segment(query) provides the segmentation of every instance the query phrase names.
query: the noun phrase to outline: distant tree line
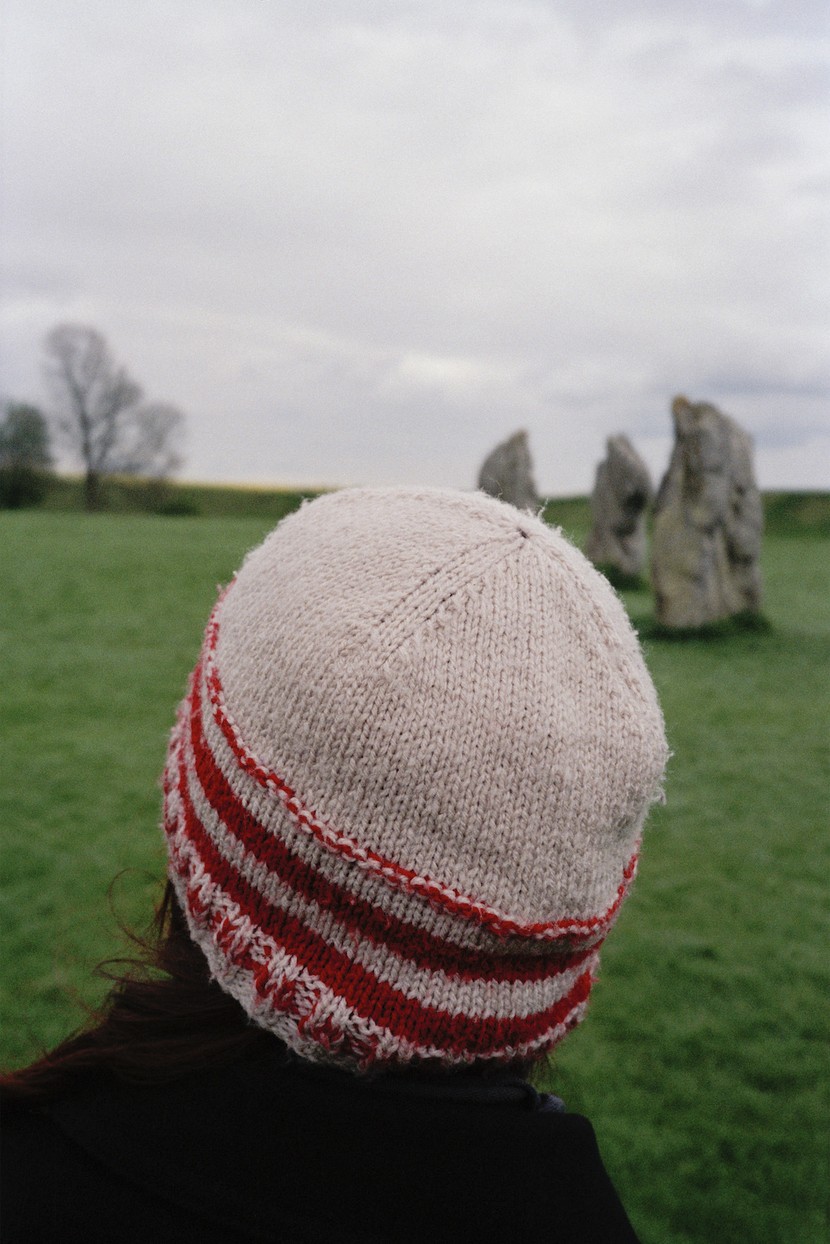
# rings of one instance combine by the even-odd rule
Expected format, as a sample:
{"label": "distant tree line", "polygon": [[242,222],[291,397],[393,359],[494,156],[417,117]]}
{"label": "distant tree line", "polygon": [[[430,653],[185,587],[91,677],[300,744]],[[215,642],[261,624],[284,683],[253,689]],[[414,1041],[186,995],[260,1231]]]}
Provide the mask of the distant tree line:
{"label": "distant tree line", "polygon": [[171,403],[145,402],[142,389],[114,359],[105,338],[93,328],[68,323],[54,328],[45,338],[45,375],[52,401],[48,414],[27,402],[7,401],[0,427],[0,505],[8,508],[37,504],[45,495],[53,462],[52,435],[83,468],[85,508],[91,511],[103,507],[105,481],[112,476],[137,476],[160,483],[182,466],[180,450],[184,431],[184,415]]}
{"label": "distant tree line", "polygon": [[36,504],[42,500],[46,490],[48,473],[52,464],[49,442],[49,431],[45,417],[37,407],[23,402],[7,402],[0,430],[0,504],[5,508],[17,508]]}

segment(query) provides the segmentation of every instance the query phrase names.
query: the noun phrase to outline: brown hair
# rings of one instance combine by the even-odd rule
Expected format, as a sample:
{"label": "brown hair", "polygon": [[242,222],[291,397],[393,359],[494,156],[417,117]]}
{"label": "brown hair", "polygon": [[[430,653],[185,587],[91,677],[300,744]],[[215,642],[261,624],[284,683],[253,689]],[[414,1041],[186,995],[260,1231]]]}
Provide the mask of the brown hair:
{"label": "brown hair", "polygon": [[104,1003],[84,1027],[25,1068],[0,1075],[0,1095],[4,1099],[47,1100],[87,1073],[104,1071],[133,1082],[160,1083],[199,1069],[221,1066],[281,1045],[277,1038],[252,1024],[238,1004],[211,979],[205,958],[190,937],[172,886],[168,881],[147,936],[130,935],[137,951],[133,957],[107,961],[99,966],[98,972],[114,983]]}
{"label": "brown hair", "polygon": [[[106,1074],[137,1084],[161,1084],[192,1072],[226,1066],[245,1059],[266,1056],[292,1061],[298,1059],[277,1036],[251,1022],[239,1004],[212,979],[203,953],[192,940],[173,887],[168,880],[146,936],[128,933],[137,953],[131,957],[103,961],[96,971],[113,984],[102,1006],[91,1014],[88,1023],[52,1050],[22,1069],[0,1074],[0,1101],[47,1102],[87,1076]],[[548,1062],[547,1056],[511,1063],[513,1074],[535,1082]],[[501,1069],[486,1064],[480,1069],[486,1077]],[[455,1069],[432,1068],[432,1073],[451,1075]]]}

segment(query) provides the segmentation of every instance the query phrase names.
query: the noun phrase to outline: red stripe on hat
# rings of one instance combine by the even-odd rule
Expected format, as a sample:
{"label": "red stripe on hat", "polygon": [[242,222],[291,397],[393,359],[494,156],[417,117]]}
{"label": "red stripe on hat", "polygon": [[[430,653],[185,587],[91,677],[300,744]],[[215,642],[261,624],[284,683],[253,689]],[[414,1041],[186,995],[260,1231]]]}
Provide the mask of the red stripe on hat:
{"label": "red stripe on hat", "polygon": [[[303,951],[322,940],[295,920],[288,919],[280,945],[306,970],[359,1017],[381,1027],[403,1043],[436,1049],[443,1055],[463,1060],[478,1057],[510,1057],[515,1049],[539,1045],[548,1034],[566,1024],[576,1009],[587,1000],[592,983],[590,970],[581,974],[567,994],[543,1011],[523,1017],[479,1017],[463,1014],[452,1015],[407,997],[326,945],[326,958],[303,957]],[[237,922],[220,910],[212,911],[195,889],[187,891],[187,905],[197,923],[206,928],[232,968],[251,972],[257,993],[274,1012],[292,1014],[302,1035],[326,1045],[349,1039],[349,1032],[338,1031],[332,1018],[326,1019],[327,1041],[321,1041],[313,1017],[296,1006],[297,988],[292,982],[272,977],[268,965],[255,960],[248,943],[236,944]],[[230,890],[225,893],[237,904],[243,917],[252,915]],[[294,925],[299,937],[293,941]],[[361,1035],[356,1044],[364,1044]]]}
{"label": "red stripe on hat", "polygon": [[[236,944],[234,921],[225,914],[216,911],[210,918],[209,935],[221,950],[232,969],[249,973],[258,996],[269,1004],[274,1014],[287,1016],[295,1024],[300,1037],[342,1059],[346,1055],[363,1067],[370,1067],[376,1060],[378,1047],[384,1045],[382,1061],[389,1062],[390,1046],[373,1032],[362,1032],[356,1027],[343,1027],[329,1013],[318,1019],[307,988],[301,988],[295,979],[271,980],[267,964],[256,961],[247,946]],[[531,1025],[499,1020],[500,1032],[510,1038],[507,1044],[484,1046],[480,1040],[452,1049],[443,1042],[424,1046],[423,1033],[386,1031],[397,1038],[406,1057],[412,1057],[413,1047],[421,1046],[421,1056],[439,1061],[470,1062],[477,1058],[504,1061],[549,1047],[577,1022],[577,1013],[587,1000],[592,982],[588,971],[577,980],[568,995],[539,1015],[540,1031],[532,1031]],[[187,890],[187,905],[201,924],[205,923],[206,908],[196,892]],[[374,1016],[362,1016],[363,1020],[380,1027]]]}
{"label": "red stripe on hat", "polygon": [[493,955],[477,949],[459,947],[389,913],[332,882],[289,849],[286,843],[264,828],[244,807],[218,766],[204,735],[198,679],[194,683],[191,699],[190,736],[195,772],[205,797],[227,832],[278,880],[303,899],[314,903],[363,940],[387,947],[422,970],[443,971],[464,980],[483,979],[512,982],[546,979],[573,969],[599,949],[601,939],[593,939],[591,945],[568,953],[553,947],[551,955]]}
{"label": "red stripe on hat", "polygon": [[[523,1017],[479,1017],[463,1014],[453,1015],[410,998],[326,942],[324,938],[291,913],[273,907],[220,853],[200,822],[188,794],[186,765],[181,761],[179,792],[184,814],[184,832],[201,859],[209,887],[221,890],[256,927],[293,956],[302,966],[358,1015],[382,1026],[398,1038],[426,1046],[434,1045],[456,1056],[484,1056],[507,1047],[534,1043],[552,1028],[564,1023],[571,1011],[588,997],[591,985],[590,969],[581,974],[566,996],[543,1011]],[[264,999],[274,995],[274,1007],[280,1011],[280,980],[268,979],[268,965],[253,960],[247,937],[241,946],[234,944],[238,927],[203,895],[198,884],[187,886],[187,905],[196,923],[208,928],[224,955],[236,966],[245,966],[259,975],[257,990]]]}
{"label": "red stripe on hat", "polygon": [[209,620],[203,651],[205,679],[215,719],[240,766],[259,783],[281,799],[289,816],[301,827],[329,848],[354,861],[360,866],[383,877],[389,884],[408,891],[422,894],[454,914],[477,921],[501,936],[515,935],[551,940],[571,936],[588,935],[607,929],[614,919],[636,870],[638,851],[634,852],[626,866],[614,900],[606,910],[598,915],[582,919],[567,917],[551,922],[525,922],[490,907],[450,887],[400,865],[361,845],[322,821],[278,774],[260,763],[246,747],[226,706],[221,681],[216,664],[216,652],[219,630],[218,611],[224,597],[223,592]]}

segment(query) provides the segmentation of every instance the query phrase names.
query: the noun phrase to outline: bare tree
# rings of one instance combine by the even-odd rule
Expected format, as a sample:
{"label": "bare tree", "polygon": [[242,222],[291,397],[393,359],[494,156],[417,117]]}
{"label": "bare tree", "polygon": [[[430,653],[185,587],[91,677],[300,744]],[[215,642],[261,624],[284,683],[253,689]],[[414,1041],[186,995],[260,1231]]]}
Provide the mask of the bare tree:
{"label": "bare tree", "polygon": [[184,429],[184,417],[181,411],[173,405],[165,403],[148,403],[137,408],[123,439],[119,457],[114,460],[113,469],[116,473],[142,475],[155,480],[163,480],[180,468],[183,460],[180,452]]}
{"label": "bare tree", "polygon": [[55,401],[57,425],[68,445],[82,462],[85,474],[85,503],[88,510],[100,508],[101,484],[103,477],[116,473],[142,474],[161,479],[182,464],[177,448],[183,430],[184,416],[173,406],[158,404],[142,405],[143,390],[114,360],[104,337],[91,327],[67,324],[55,328],[46,336],[46,375]]}

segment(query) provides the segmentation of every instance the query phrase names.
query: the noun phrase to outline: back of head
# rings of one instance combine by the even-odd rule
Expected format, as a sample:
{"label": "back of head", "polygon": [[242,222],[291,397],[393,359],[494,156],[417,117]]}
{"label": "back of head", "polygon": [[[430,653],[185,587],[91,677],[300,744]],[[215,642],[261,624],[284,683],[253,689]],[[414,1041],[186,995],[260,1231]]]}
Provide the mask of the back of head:
{"label": "back of head", "polygon": [[172,738],[165,777],[165,820],[172,878],[190,929],[217,980],[258,1024],[273,1031],[301,1056],[359,1068],[417,1063],[446,1066],[528,1060],[546,1051],[582,1018],[601,946],[634,875],[643,821],[659,790],[667,753],[660,708],[630,623],[609,585],[560,534],[525,513],[479,494],[397,488],[348,490],[322,497],[283,521],[249,557],[217,605]]}

